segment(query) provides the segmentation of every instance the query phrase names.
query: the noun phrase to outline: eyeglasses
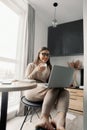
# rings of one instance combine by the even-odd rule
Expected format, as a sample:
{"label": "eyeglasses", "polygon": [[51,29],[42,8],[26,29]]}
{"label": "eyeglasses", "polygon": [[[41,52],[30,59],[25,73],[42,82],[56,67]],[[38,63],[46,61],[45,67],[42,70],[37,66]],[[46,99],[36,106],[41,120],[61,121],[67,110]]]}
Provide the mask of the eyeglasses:
{"label": "eyeglasses", "polygon": [[51,55],[48,53],[40,53],[44,56],[50,57],[49,56]]}

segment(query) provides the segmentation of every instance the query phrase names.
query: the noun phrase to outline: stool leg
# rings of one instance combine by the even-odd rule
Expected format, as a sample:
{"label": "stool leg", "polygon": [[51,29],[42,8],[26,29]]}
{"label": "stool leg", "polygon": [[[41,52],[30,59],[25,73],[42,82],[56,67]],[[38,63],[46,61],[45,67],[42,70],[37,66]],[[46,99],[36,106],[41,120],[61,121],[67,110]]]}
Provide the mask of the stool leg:
{"label": "stool leg", "polygon": [[32,108],[32,112],[30,120],[31,123],[32,121],[32,119],[35,112],[37,116],[39,119],[40,117],[36,109],[38,108]]}
{"label": "stool leg", "polygon": [[35,112],[38,117],[39,119],[40,117],[36,109],[34,109]]}
{"label": "stool leg", "polygon": [[31,112],[30,122],[32,122],[32,118],[35,112],[34,113],[34,109],[33,107],[31,111],[32,113]]}
{"label": "stool leg", "polygon": [[28,114],[30,110],[30,108],[29,108],[26,114],[23,122],[21,126],[20,130],[22,130],[24,124],[27,118]]}

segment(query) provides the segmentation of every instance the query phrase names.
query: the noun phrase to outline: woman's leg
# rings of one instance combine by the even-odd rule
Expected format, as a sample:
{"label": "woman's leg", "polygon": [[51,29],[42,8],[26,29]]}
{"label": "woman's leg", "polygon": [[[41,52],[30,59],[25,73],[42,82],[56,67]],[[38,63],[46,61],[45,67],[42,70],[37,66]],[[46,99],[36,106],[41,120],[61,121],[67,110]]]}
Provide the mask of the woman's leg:
{"label": "woman's leg", "polygon": [[54,106],[56,100],[58,96],[59,90],[57,89],[49,89],[44,98],[42,108],[41,117],[45,115],[49,117],[52,106]]}
{"label": "woman's leg", "polygon": [[49,119],[50,112],[52,107],[55,103],[56,100],[58,96],[59,90],[57,89],[49,89],[46,94],[43,101],[42,109],[41,114],[41,118],[37,126],[42,126],[43,128],[47,128],[49,130],[53,130],[53,126],[50,124]]}
{"label": "woman's leg", "polygon": [[58,97],[57,111],[56,117],[53,119],[52,124],[54,124],[55,125],[57,130],[65,130],[65,126],[66,114],[68,110],[69,102],[69,92],[68,91],[64,89],[64,90],[61,91]]}

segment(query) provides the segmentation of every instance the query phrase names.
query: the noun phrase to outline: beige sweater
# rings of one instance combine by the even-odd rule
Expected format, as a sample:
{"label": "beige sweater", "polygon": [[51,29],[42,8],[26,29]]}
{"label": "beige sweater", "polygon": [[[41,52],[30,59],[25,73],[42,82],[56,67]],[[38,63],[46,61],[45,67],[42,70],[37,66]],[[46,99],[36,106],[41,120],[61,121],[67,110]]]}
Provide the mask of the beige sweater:
{"label": "beige sweater", "polygon": [[38,72],[36,68],[38,66],[33,63],[29,63],[26,69],[25,76],[25,78],[29,79],[33,79],[37,80],[38,84],[37,82],[37,87],[33,89],[25,91],[24,94],[26,97],[28,99],[32,101],[38,101],[43,100],[43,99],[45,95],[48,90],[49,89],[45,88],[45,84],[47,80],[48,79],[50,74],[50,70],[48,66],[47,69],[42,72]]}
{"label": "beige sweater", "polygon": [[37,67],[36,69],[37,65],[33,63],[29,63],[26,70],[25,74],[25,78],[38,80],[43,82],[47,82],[47,78],[48,79],[50,74],[50,70],[48,66],[43,72],[39,71],[37,71]]}

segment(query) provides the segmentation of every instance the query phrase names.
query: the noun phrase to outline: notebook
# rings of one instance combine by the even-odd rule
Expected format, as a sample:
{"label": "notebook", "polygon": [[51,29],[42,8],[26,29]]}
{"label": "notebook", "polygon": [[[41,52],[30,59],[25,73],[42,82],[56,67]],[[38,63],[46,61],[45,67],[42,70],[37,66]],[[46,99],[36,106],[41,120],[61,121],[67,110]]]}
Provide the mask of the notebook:
{"label": "notebook", "polygon": [[45,84],[46,87],[51,88],[62,88],[69,87],[73,80],[73,77],[74,69],[69,67],[62,66],[54,65],[51,72],[48,83]]}

